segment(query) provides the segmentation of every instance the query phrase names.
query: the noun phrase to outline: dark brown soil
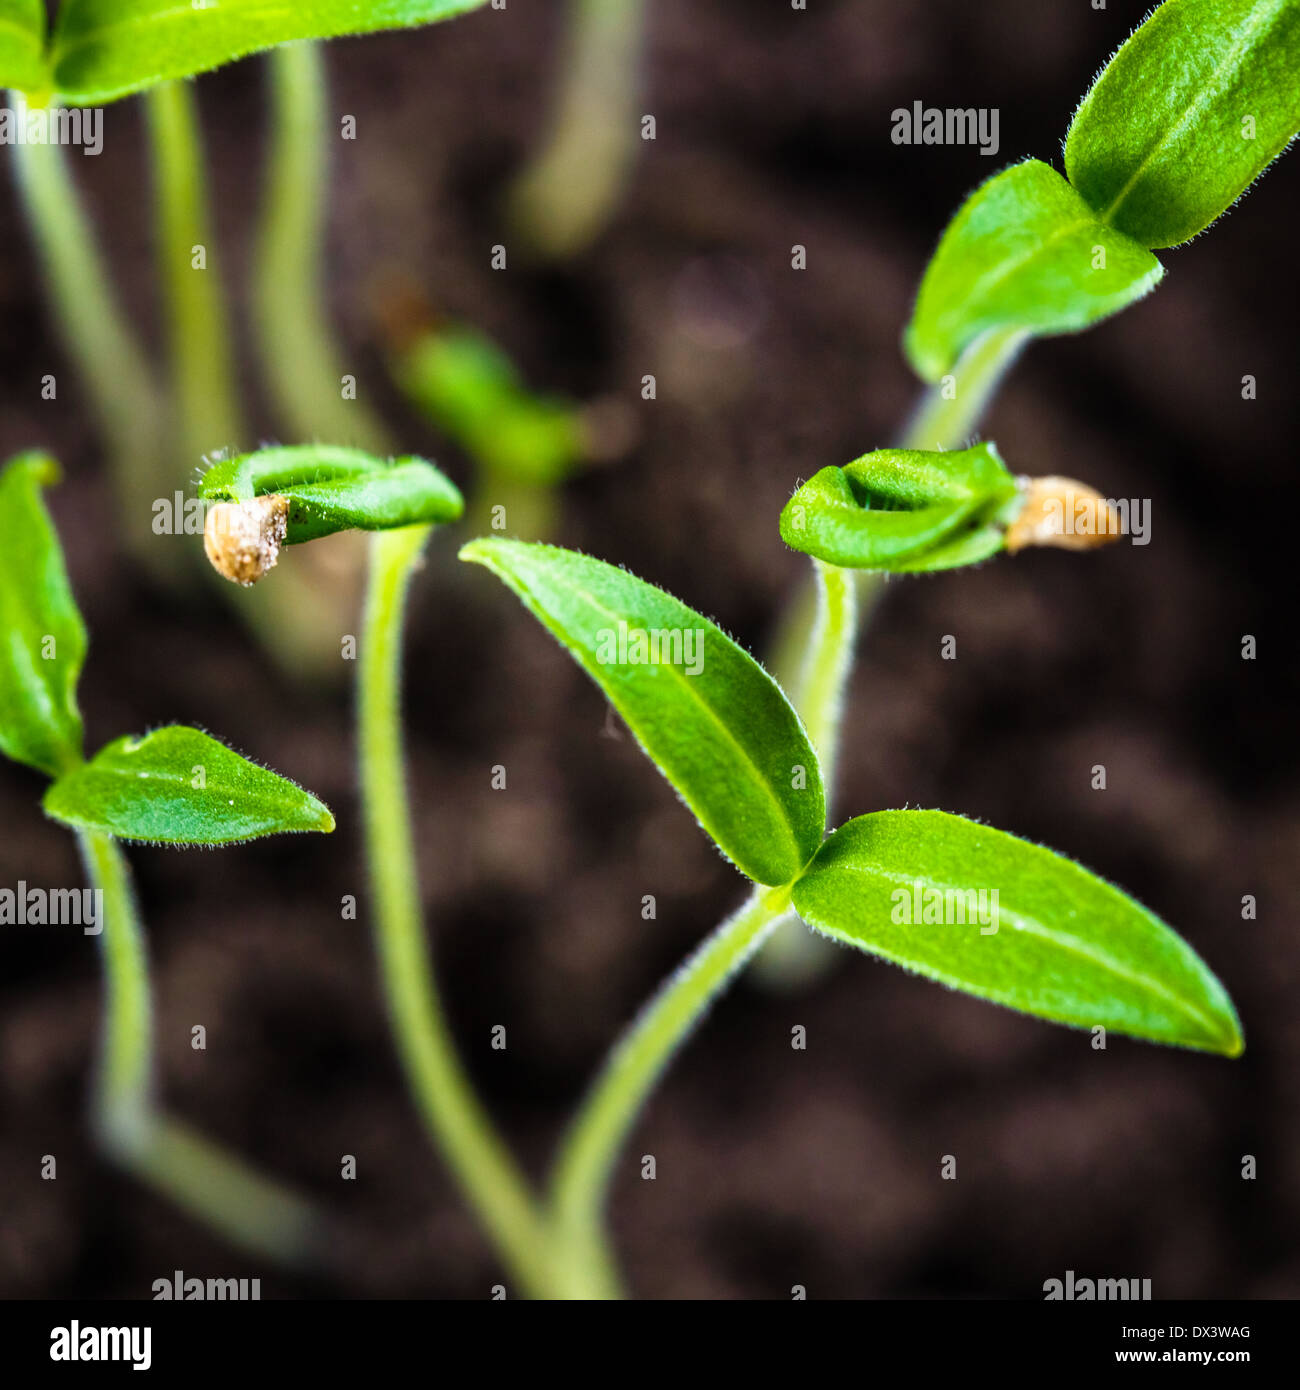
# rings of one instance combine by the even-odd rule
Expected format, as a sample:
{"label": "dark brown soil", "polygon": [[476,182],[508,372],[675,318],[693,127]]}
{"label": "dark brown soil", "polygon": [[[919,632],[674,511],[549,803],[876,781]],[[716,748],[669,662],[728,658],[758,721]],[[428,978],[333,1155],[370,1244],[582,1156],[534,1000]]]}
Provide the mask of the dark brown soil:
{"label": "dark brown soil", "polygon": [[[910,804],[959,811],[1060,849],[1127,888],[1181,930],[1225,980],[1242,1014],[1249,1050],[1235,1062],[1062,1030],[972,1001],[847,952],[813,985],[780,993],[742,980],[695,1036],[638,1124],[613,1191],[613,1229],[634,1290],[645,1297],[890,1297],[1037,1297],[1055,1275],[1148,1276],[1158,1298],[1299,1294],[1300,1025],[1293,875],[1300,842],[1294,731],[1295,233],[1300,165],[1290,158],[1210,235],[1164,257],[1170,274],[1153,298],[1085,336],[1037,344],[1013,373],[985,428],[1016,469],[1088,478],[1109,496],[1152,499],[1152,544],[1090,554],[1034,553],[937,578],[892,582],[865,638],[848,720],[839,814]],[[558,35],[558,7],[514,4],[420,34],[333,44],[334,103],[362,132],[336,167],[330,279],[354,368],[405,442],[467,480],[467,463],[410,413],[384,379],[370,299],[383,273],[407,272],[444,308],[493,332],[540,386],[585,397],[621,392],[641,422],[636,453],[566,489],[561,538],[662,584],[760,650],[805,563],[779,543],[775,517],[797,479],[893,440],[917,390],[896,346],[916,281],[947,215],[991,169],[1028,154],[1055,159],[1075,99],[1144,6],[815,0],[804,13],[745,0],[655,3],[644,105],[659,127],[609,232],[565,271],[488,268],[504,182],[539,136]],[[500,1270],[418,1127],[387,1033],[367,931],[347,686],[295,684],[278,673],[212,592],[164,593],[129,562],[114,530],[100,448],[39,294],[33,253],[11,197],[0,211],[0,446],[54,448],[69,476],[52,501],[94,642],[82,692],[90,745],[170,720],[197,723],[319,792],[338,812],[333,839],[283,839],[213,853],[132,851],[152,947],[164,1092],[172,1108],[338,1212],[350,1234],[332,1272],[306,1279],[262,1269],[105,1164],[88,1144],[85,1107],[101,1008],[94,941],[50,930],[6,928],[0,999],[0,1294],[141,1297],[164,1274],[262,1275],[264,1295],[484,1297]],[[609,738],[600,695],[491,579],[452,562],[457,537],[444,535],[415,592],[408,669],[410,760],[430,934],[467,1062],[511,1140],[538,1177],[567,1114],[606,1048],[652,988],[741,896],[742,887],[627,736]],[[263,145],[261,71],[254,61],[201,80],[230,281],[243,285]],[[106,153],[79,168],[134,311],[158,335],[138,102],[110,109]],[[0,766],[0,885],[80,882],[71,839],[39,814],[40,779]],[[914,102],[1001,108],[1001,153],[891,145],[890,110]],[[263,437],[280,437],[248,354],[247,393]],[[44,371],[67,383],[56,408],[38,400]],[[345,893],[363,896],[360,921],[339,920]],[[358,1180],[339,1181],[342,1154],[358,1156]],[[642,374],[658,375],[658,400],[640,401]],[[192,1024],[207,1025],[208,1051],[190,1051]],[[641,894],[658,896],[658,920],[641,920]],[[58,1156],[57,1182],[39,1180],[45,1153]],[[789,268],[793,243],[808,247],[808,270]],[[656,1155],[657,1180],[640,1180],[640,1155]]]}

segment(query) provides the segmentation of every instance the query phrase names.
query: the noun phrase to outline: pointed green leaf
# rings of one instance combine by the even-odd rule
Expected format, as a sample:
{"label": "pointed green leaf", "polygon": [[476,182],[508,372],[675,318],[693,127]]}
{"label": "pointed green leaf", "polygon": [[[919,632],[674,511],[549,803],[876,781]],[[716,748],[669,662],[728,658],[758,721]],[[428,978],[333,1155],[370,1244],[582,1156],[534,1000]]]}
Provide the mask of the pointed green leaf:
{"label": "pointed green leaf", "polygon": [[798,489],[781,514],[781,536],[790,547],[839,566],[886,571],[910,571],[948,568],[986,558],[1002,547],[1002,531],[986,524],[1018,494],[1016,482],[990,442],[947,452],[887,449],[875,451],[841,468],[827,467]]}
{"label": "pointed green leaf", "polygon": [[0,0],[0,88],[10,88],[40,96],[48,93],[50,78],[45,58],[46,13],[44,0]]}
{"label": "pointed green leaf", "polygon": [[485,4],[487,0],[375,0],[363,5],[354,0],[148,0],[63,0],[55,28],[52,59],[57,89],[69,103],[90,105],[111,101],[171,79],[193,76],[250,54],[289,41],[327,38],[421,25],[455,16]]}
{"label": "pointed green leaf", "polygon": [[1237,1016],[1223,987],[1195,951],[1142,905],[1072,861],[1043,848],[966,819],[936,811],[901,811],[865,814],[832,833],[792,892],[795,910],[813,928],[956,989],[1060,1023],[1087,1028],[1098,1026],[1139,1038],[1236,1056],[1244,1049]]}
{"label": "pointed green leaf", "polygon": [[181,845],[218,845],[284,832],[331,832],[336,822],[325,804],[290,781],[246,759],[201,731],[183,726],[168,726],[139,738],[124,737],[108,745],[83,766],[63,776],[48,789],[43,804],[47,815],[76,828],[103,831],[122,839]]}
{"label": "pointed green leaf", "polygon": [[1043,336],[1079,331],[1129,305],[1150,291],[1163,275],[1163,267],[1146,248],[1101,221],[1061,176],[1041,161],[1027,160],[992,177],[971,195],[948,226],[925,273],[904,343],[910,361],[923,380],[934,381],[953,368],[962,350],[990,329],[1024,329]]}
{"label": "pointed green leaf", "polygon": [[824,834],[825,799],[818,761],[799,720],[780,688],[745,651],[712,623],[665,592],[612,565],[557,547],[483,538],[463,547],[460,558],[485,566],[504,581],[602,689],[642,745],[726,856],[746,875],[764,885],[788,883],[808,861]]}
{"label": "pointed green leaf", "polygon": [[1148,248],[1175,246],[1198,234],[1225,212],[1300,131],[1300,4],[1295,0],[1166,0],[1120,47],[1077,109],[1065,142],[1065,166],[1070,181],[1099,217]]}
{"label": "pointed green leaf", "polygon": [[68,581],[61,546],[41,496],[42,488],[58,480],[58,465],[46,455],[31,453],[17,456],[0,471],[0,753],[54,776],[73,765],[82,757],[83,731],[75,691],[87,648],[86,631]]}
{"label": "pointed green leaf", "polygon": [[286,544],[304,543],[344,529],[381,530],[419,524],[440,524],[458,520],[464,508],[461,494],[445,475],[425,460],[407,456],[390,462],[356,449],[308,445],[265,449],[214,464],[202,477],[198,495],[208,501],[246,502],[260,496],[279,495],[288,499]]}

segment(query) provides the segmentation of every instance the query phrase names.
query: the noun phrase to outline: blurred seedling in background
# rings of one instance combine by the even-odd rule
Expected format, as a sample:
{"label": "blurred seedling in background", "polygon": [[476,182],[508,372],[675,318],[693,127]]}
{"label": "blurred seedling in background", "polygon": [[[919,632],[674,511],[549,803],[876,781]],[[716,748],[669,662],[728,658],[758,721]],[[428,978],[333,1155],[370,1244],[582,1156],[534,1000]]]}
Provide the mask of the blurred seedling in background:
{"label": "blurred seedling in background", "polygon": [[[329,107],[318,40],[432,23],[482,7],[487,0],[391,0],[369,7],[346,0],[298,0],[294,5],[270,5],[264,0],[225,0],[219,5],[176,4],[171,0],[63,0],[48,30],[44,0],[0,0],[0,86],[8,86],[21,120],[30,106],[97,107],[139,94],[145,106],[158,272],[164,299],[168,364],[160,375],[130,321],[62,147],[17,144],[14,156],[20,189],[65,346],[85,387],[107,448],[121,534],[136,561],[173,586],[186,577],[190,548],[161,542],[149,529],[153,502],[188,484],[201,460],[233,454],[252,442],[236,388],[236,361],[209,196],[193,77],[270,48],[271,148],[254,254],[252,307],[262,374],[278,421],[289,435],[386,450],[386,429],[368,406],[339,348],[321,295],[328,150],[338,131]],[[353,593],[355,568],[335,550],[302,567],[276,589],[239,599],[239,609],[283,667],[323,678],[337,674],[336,632],[320,620]]]}
{"label": "blurred seedling in background", "polygon": [[305,1263],[317,1258],[325,1232],[317,1215],[303,1202],[164,1111],[157,1096],[153,1011],[146,945],[121,841],[178,846],[219,846],[279,833],[333,831],[334,816],[315,796],[247,759],[198,729],[174,725],[114,740],[87,761],[76,689],[88,647],[85,624],[71,591],[58,538],[44,504],[42,490],[58,479],[57,465],[46,455],[31,452],[12,459],[0,472],[0,618],[0,752],[50,778],[42,803],[46,815],[74,831],[90,884],[102,893],[103,919],[98,925],[105,981],[101,1052],[93,1098],[93,1132],[107,1155],[237,1244],[288,1263]]}
{"label": "blurred seedling in background", "polygon": [[578,473],[623,457],[636,442],[637,416],[623,398],[612,395],[584,404],[530,390],[516,365],[496,343],[472,326],[438,315],[410,283],[394,280],[379,298],[391,374],[409,401],[438,431],[466,454],[474,471],[467,507],[467,523],[473,531],[489,530],[531,539],[547,539],[557,524],[560,485]]}

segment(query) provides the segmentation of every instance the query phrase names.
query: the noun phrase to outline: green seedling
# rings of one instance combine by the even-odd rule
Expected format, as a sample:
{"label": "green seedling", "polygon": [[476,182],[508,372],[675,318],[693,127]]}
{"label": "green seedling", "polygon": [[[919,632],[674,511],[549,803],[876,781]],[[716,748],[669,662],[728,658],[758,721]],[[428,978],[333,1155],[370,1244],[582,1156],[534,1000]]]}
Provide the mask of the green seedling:
{"label": "green seedling", "polygon": [[[621,1289],[602,1224],[605,1196],[621,1144],[668,1061],[717,995],[783,923],[797,915],[814,931],[972,995],[1050,1021],[1233,1058],[1243,1052],[1243,1032],[1227,991],[1197,953],[1146,907],[1070,859],[977,822],[937,810],[878,810],[829,828],[835,765],[857,624],[859,573],[940,571],[1042,543],[1082,549],[1117,536],[1115,513],[1093,490],[1060,478],[1015,478],[990,443],[961,448],[1011,359],[1031,336],[1082,329],[1142,296],[1160,276],[1151,251],[1209,225],[1288,141],[1300,117],[1286,71],[1293,66],[1297,6],[1168,0],[1120,51],[1079,109],[1066,147],[1070,184],[1044,164],[1018,165],[978,189],[944,236],[924,280],[905,342],[919,373],[937,381],[902,444],[820,472],[797,492],[781,518],[784,539],[813,557],[818,607],[805,635],[795,698],[708,618],[622,569],[573,551],[501,538],[472,540],[459,554],[497,575],[586,671],[725,857],[754,885],[749,900],[714,931],[653,999],[614,1050],[565,1135],[547,1193],[537,1197],[489,1125],[456,1058],[424,946],[398,716],[401,631],[408,587],[429,528],[380,529],[374,537],[360,670],[359,751],[378,945],[397,1042],[426,1124],[524,1291],[550,1296],[613,1296]],[[241,507],[267,501],[285,482],[255,456],[239,464]],[[1252,110],[1258,142],[1243,154],[1225,113]],[[390,525],[363,504],[348,515],[363,530]],[[211,498],[226,497],[215,469],[203,483]],[[360,464],[382,481],[390,465],[377,458]]]}
{"label": "green seedling", "polygon": [[406,396],[437,429],[466,453],[477,470],[469,509],[477,530],[503,518],[510,532],[542,537],[554,524],[556,488],[591,460],[592,440],[585,410],[568,400],[530,392],[514,363],[492,339],[467,325],[440,324],[419,332],[392,354],[393,376]]}
{"label": "green seedling", "polygon": [[155,1098],[151,1000],[145,941],[120,840],[184,846],[217,846],[279,833],[333,831],[334,817],[322,802],[290,781],[250,761],[201,730],[174,725],[115,740],[86,761],[76,689],[88,648],[85,626],[70,587],[61,547],[41,494],[58,476],[57,464],[45,454],[21,454],[0,471],[0,621],[0,753],[51,778],[42,803],[47,816],[75,831],[92,886],[102,895],[103,915],[97,924],[106,975],[103,1045],[94,1105],[96,1134],[110,1156],[239,1243],[284,1260],[308,1259],[320,1234],[319,1222],[305,1204],[159,1110]]}

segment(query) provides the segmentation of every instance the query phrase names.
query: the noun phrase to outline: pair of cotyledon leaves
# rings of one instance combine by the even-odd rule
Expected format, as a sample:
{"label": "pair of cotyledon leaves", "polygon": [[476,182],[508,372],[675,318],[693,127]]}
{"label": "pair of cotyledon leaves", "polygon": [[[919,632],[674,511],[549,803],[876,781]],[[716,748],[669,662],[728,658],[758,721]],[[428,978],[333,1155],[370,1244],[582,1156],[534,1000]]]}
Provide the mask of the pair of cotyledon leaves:
{"label": "pair of cotyledon leaves", "polygon": [[[555,547],[481,538],[460,553],[498,575],[592,677],[722,852],[756,884],[789,887],[796,912],[815,929],[974,995],[1066,1024],[1105,1027],[1146,1039],[1237,1056],[1243,1044],[1235,1012],[1220,983],[1189,946],[1137,902],[1067,859],[1002,832],[939,811],[892,811],[860,816],[826,837],[826,798],[818,758],[795,711],[776,682],[715,624],[661,590],[605,562]],[[0,549],[19,562],[0,567],[0,749],[55,776],[44,806],[57,820],[133,839],[212,844],[286,830],[329,830],[333,819],[319,801],[193,729],[171,728],[114,743],[83,764],[75,688],[87,643],[40,490],[54,475],[49,459],[27,454],[0,473]],[[246,501],[272,487],[299,509],[297,540],[339,529],[452,519],[459,499],[429,464],[370,462],[368,477],[354,451],[302,449],[267,451],[210,469],[200,491],[223,500]],[[990,934],[988,914],[942,925],[899,904],[968,904],[981,891],[999,902]],[[394,508],[393,487],[408,495],[407,509]]]}
{"label": "pair of cotyledon leaves", "polygon": [[997,174],[973,193],[947,228],[923,278],[904,346],[919,376],[932,382],[952,370],[962,352],[986,332],[1021,329],[1041,336],[1080,330],[1132,303],[1152,289],[1165,272],[1151,249],[1176,246],[1201,232],[1224,213],[1290,142],[1300,125],[1300,0],[1165,0],[1115,53],[1075,112],[1064,146],[1065,179],[1045,163],[1030,159]]}
{"label": "pair of cotyledon leaves", "polygon": [[56,98],[70,105],[98,105],[135,93],[167,80],[189,77],[288,41],[329,38],[432,23],[481,7],[488,0],[374,0],[366,4],[343,0],[61,0],[52,30],[47,32],[45,0],[0,0],[0,86],[21,90],[37,101]]}

